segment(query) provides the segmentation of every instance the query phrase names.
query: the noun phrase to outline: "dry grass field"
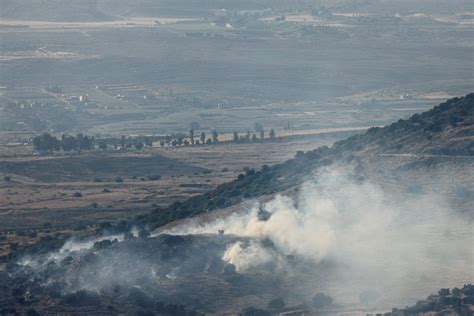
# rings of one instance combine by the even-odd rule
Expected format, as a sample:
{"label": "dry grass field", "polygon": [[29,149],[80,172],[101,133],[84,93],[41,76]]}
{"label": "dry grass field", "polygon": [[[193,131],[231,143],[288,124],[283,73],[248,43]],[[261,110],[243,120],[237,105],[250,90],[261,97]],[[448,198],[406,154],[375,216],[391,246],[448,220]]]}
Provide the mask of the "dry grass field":
{"label": "dry grass field", "polygon": [[[347,135],[351,132],[340,132],[282,138],[275,142],[236,144],[229,142],[208,146],[149,148],[139,153],[134,152],[122,153],[86,153],[69,156],[34,156],[15,158],[5,158],[1,160],[0,175],[2,180],[5,176],[11,176],[11,181],[0,181],[0,231],[39,228],[50,224],[54,227],[69,227],[73,225],[96,223],[102,221],[114,221],[131,217],[144,213],[157,206],[164,206],[205,192],[235,178],[245,167],[258,169],[263,165],[271,165],[285,161],[293,157],[298,150],[309,150],[324,145],[328,145]],[[160,180],[152,180],[155,175],[161,176]],[[124,182],[117,181],[119,176]]]}
{"label": "dry grass field", "polygon": [[[263,165],[270,165],[283,162],[293,157],[298,150],[309,150],[324,145],[328,145],[357,131],[330,132],[286,137],[281,133],[279,140],[275,142],[236,144],[229,142],[208,146],[148,148],[140,152],[97,154],[86,153],[69,156],[23,156],[16,158],[0,158],[0,179],[10,175],[11,181],[0,180],[0,268],[10,252],[12,245],[25,245],[32,244],[47,236],[61,237],[70,235],[76,229],[94,230],[100,222],[112,222],[130,218],[145,213],[158,206],[165,206],[177,201],[183,201],[194,195],[202,194],[223,183],[233,180],[246,168],[259,168]],[[102,161],[103,167],[80,172],[70,169],[70,165],[79,165],[82,169],[93,164]],[[160,180],[151,181],[148,176],[158,174],[162,176]],[[118,164],[127,166],[126,170],[112,167]],[[123,182],[115,181],[118,176],[122,178]],[[17,173],[6,172],[6,168]]]}

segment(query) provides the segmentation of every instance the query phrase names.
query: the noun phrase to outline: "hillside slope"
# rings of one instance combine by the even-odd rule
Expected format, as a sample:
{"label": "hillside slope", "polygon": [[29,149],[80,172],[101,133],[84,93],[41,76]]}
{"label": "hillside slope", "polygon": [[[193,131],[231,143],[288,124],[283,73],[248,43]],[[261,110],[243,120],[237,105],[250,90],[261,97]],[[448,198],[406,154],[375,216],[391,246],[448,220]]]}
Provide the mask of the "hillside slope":
{"label": "hillside slope", "polygon": [[[260,171],[249,170],[232,182],[226,183],[203,195],[193,197],[183,202],[178,202],[165,209],[157,209],[149,215],[141,216],[136,218],[137,223],[145,224],[153,228],[163,225],[175,220],[190,217],[217,209],[231,206],[239,203],[249,198],[255,198],[287,190],[304,182],[312,176],[312,172],[318,168],[338,163],[353,164],[361,168],[364,164],[370,168],[370,160],[375,163],[380,160],[380,156],[400,156],[417,157],[421,155],[433,159],[437,157],[474,157],[474,94],[469,94],[464,97],[451,99],[422,114],[416,114],[406,120],[402,120],[382,128],[371,128],[365,134],[357,135],[336,143],[330,148],[325,146],[305,153],[301,152],[293,159],[271,167],[263,166]],[[401,166],[397,164],[396,169],[400,170]],[[423,160],[417,164],[424,164]]]}
{"label": "hillside slope", "polygon": [[474,285],[470,284],[466,284],[461,288],[454,288],[450,290],[449,288],[440,289],[437,294],[431,294],[427,299],[418,301],[414,306],[407,307],[403,309],[394,309],[388,316],[417,315],[440,315],[438,314],[447,315],[473,315],[474,301]]}
{"label": "hillside slope", "polygon": [[[452,183],[465,185],[470,191],[474,180],[472,145],[473,94],[462,98],[448,101],[430,111],[380,129],[372,129],[365,134],[336,143],[332,148],[322,147],[299,155],[285,163],[248,172],[212,191],[138,218],[134,222],[102,223],[92,230],[75,233],[73,237],[41,236],[36,244],[21,246],[17,245],[5,261],[5,271],[0,270],[0,307],[0,314],[32,313],[51,314],[63,313],[140,314],[186,315],[235,313],[248,307],[268,308],[270,300],[283,298],[289,307],[314,302],[316,290],[329,293],[338,304],[371,304],[375,306],[401,306],[412,303],[433,289],[470,283],[472,260],[465,248],[472,239],[472,223],[448,209],[446,215],[434,195],[397,194],[398,185],[404,189],[418,183],[412,178],[423,178],[423,174],[431,174],[427,180],[448,188]],[[251,197],[267,198],[274,193],[293,194],[298,189],[303,196],[306,187],[299,184],[310,178],[330,183],[321,190],[309,191],[310,200],[292,200],[300,205],[287,217],[288,202],[276,207],[274,212],[264,206],[246,214],[234,214],[223,228],[222,222],[202,230],[195,224],[191,230],[159,231],[152,234],[141,226],[155,227],[233,205],[236,210]],[[443,289],[440,294],[405,310],[392,310],[394,316],[435,311],[471,311],[472,288],[466,286],[449,294]],[[331,183],[331,178],[321,176],[324,166],[354,166],[355,174]],[[382,188],[383,195],[370,184],[378,177],[389,186]],[[318,213],[318,206],[335,203],[341,207]],[[463,197],[471,215],[474,194]],[[258,223],[249,230],[231,232],[233,227],[248,227],[248,223]],[[312,197],[322,194],[321,204],[314,208]],[[346,215],[326,220],[327,211]],[[339,241],[325,248],[333,232]],[[449,179],[449,183],[439,177],[445,170]],[[216,218],[223,209],[206,215]],[[324,190],[334,194],[335,199],[324,195]],[[436,155],[438,148],[451,149]],[[387,206],[387,212],[380,212],[379,206]],[[322,306],[314,306],[318,315]],[[358,181],[365,176],[368,181]]]}
{"label": "hillside slope", "polygon": [[462,98],[454,98],[447,101],[422,114],[416,114],[406,120],[402,120],[382,128],[371,128],[366,133],[338,142],[334,147],[341,150],[353,150],[359,152],[374,152],[392,154],[420,154],[443,155],[463,155],[470,156],[474,155],[474,94],[470,94]]}

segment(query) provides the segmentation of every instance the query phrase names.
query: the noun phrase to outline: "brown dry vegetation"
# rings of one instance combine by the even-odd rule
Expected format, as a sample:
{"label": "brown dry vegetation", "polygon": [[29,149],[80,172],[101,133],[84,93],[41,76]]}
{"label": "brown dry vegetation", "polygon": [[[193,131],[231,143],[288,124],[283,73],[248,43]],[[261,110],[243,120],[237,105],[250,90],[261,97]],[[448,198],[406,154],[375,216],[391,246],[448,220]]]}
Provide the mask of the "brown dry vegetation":
{"label": "brown dry vegetation", "polygon": [[[2,179],[9,174],[11,181],[0,181],[0,231],[41,227],[46,223],[50,223],[54,226],[65,226],[94,223],[98,221],[126,219],[148,211],[154,207],[167,205],[207,191],[233,179],[246,167],[258,168],[265,164],[270,165],[281,162],[293,157],[297,150],[307,150],[331,143],[342,136],[337,134],[287,139],[275,143],[237,144],[228,143],[210,146],[173,148],[158,148],[148,149],[139,155],[135,153],[115,154],[82,154],[71,157],[28,157],[3,159],[0,175]],[[104,164],[103,168],[86,169],[97,160]],[[70,170],[71,160],[86,170]],[[147,178],[151,175],[162,175],[159,181],[151,181]],[[123,182],[119,183],[115,181],[118,176],[123,178]],[[80,192],[81,196],[75,196],[75,192]],[[112,167],[119,164],[123,166]]]}
{"label": "brown dry vegetation", "polygon": [[[115,182],[118,173],[100,171],[100,176],[103,182],[94,182],[95,174],[81,174],[74,177],[67,173],[64,165],[69,160],[93,160],[98,157],[104,159],[103,154],[97,155],[86,153],[73,157],[35,156],[1,159],[1,165],[3,169],[14,166],[19,174],[0,172],[0,180],[9,175],[12,181],[0,181],[0,238],[0,258],[6,259],[10,251],[10,244],[26,245],[35,243],[44,236],[53,235],[65,236],[71,234],[71,229],[88,227],[93,230],[99,222],[127,219],[146,213],[157,206],[164,207],[178,201],[183,201],[192,196],[202,194],[224,183],[235,179],[244,167],[257,168],[282,162],[293,157],[297,150],[308,150],[331,143],[346,136],[347,132],[326,134],[301,136],[293,138],[283,138],[277,142],[246,144],[223,143],[218,145],[174,148],[157,148],[147,149],[140,155],[146,157],[161,157],[161,161],[171,162],[182,167],[171,169],[151,163],[140,166],[141,173],[134,176],[131,170],[121,174],[124,180],[123,184]],[[108,159],[112,162],[116,160],[129,163],[123,165],[133,170],[133,161],[137,162],[137,154],[132,152],[124,154],[109,154]],[[43,166],[32,174],[14,164]],[[147,176],[158,173],[164,174],[159,181],[147,181]],[[40,181],[43,175],[49,180],[54,173],[61,181]],[[81,197],[73,196],[77,192],[81,192]],[[33,238],[31,232],[38,232]],[[52,171],[53,166],[58,169]]]}

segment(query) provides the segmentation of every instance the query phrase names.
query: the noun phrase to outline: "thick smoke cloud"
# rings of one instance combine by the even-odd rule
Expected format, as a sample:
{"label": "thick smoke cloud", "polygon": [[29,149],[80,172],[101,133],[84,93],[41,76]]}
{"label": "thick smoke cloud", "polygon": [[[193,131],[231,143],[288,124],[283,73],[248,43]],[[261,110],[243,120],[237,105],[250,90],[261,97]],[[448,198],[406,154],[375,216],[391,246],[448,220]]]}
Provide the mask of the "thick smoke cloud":
{"label": "thick smoke cloud", "polygon": [[[474,280],[472,273],[473,259],[473,223],[451,208],[447,200],[424,187],[423,193],[413,194],[404,190],[406,183],[382,184],[360,179],[349,170],[342,168],[331,168],[322,171],[300,187],[297,193],[290,196],[278,195],[268,202],[254,205],[225,217],[199,225],[198,220],[190,220],[172,228],[157,231],[147,240],[123,241],[123,235],[105,236],[78,241],[73,239],[65,243],[62,248],[41,258],[25,258],[19,263],[44,278],[44,284],[50,284],[56,276],[51,271],[62,274],[62,291],[67,293],[83,289],[96,292],[113,291],[115,286],[138,287],[163,297],[178,286],[181,292],[180,301],[197,293],[199,285],[185,280],[214,273],[225,279],[230,263],[238,273],[250,275],[269,274],[281,280],[283,288],[288,288],[287,297],[295,297],[295,303],[310,299],[312,294],[323,291],[334,297],[337,303],[357,304],[365,301],[373,305],[398,306],[411,303],[443,287],[461,286]],[[110,248],[98,249],[93,244],[104,239],[117,240]],[[219,234],[219,230],[225,230],[224,237]]]}
{"label": "thick smoke cloud", "polygon": [[[271,241],[276,251],[257,242],[244,243],[239,242],[229,245],[222,259],[235,265],[238,271],[245,272],[275,261],[279,267],[285,267],[280,263],[288,256],[305,259],[315,264],[329,263],[337,267],[333,282],[339,282],[341,288],[350,285],[354,293],[372,292],[396,302],[405,301],[405,297],[423,297],[441,287],[458,286],[473,280],[472,224],[451,209],[443,197],[428,193],[416,195],[395,191],[396,186],[390,186],[390,190],[372,182],[358,180],[345,169],[332,168],[324,171],[302,186],[297,197],[293,198],[279,195],[264,205],[256,205],[247,211],[235,214],[204,225],[189,223],[171,229],[166,233],[179,234],[211,234],[223,229],[225,233]],[[272,213],[268,220],[258,219],[262,211]]]}

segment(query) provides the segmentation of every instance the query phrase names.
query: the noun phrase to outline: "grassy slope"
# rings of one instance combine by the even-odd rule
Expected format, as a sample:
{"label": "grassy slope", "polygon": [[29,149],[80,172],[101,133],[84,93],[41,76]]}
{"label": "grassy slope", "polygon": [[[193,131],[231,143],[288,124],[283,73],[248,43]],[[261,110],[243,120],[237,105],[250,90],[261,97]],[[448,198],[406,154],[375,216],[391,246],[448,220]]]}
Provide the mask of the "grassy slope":
{"label": "grassy slope", "polygon": [[247,198],[253,198],[282,191],[302,183],[317,168],[337,162],[350,162],[355,159],[355,155],[388,154],[460,155],[465,156],[474,156],[474,94],[470,94],[462,98],[455,98],[447,101],[422,114],[416,114],[406,120],[402,120],[382,128],[371,128],[365,134],[357,135],[336,143],[330,148],[324,146],[301,155],[293,159],[271,167],[265,166],[259,171],[250,170],[245,175],[241,174],[236,180],[221,185],[214,190],[202,195],[193,197],[183,202],[178,202],[165,209],[157,209],[149,215],[140,216],[136,220],[140,223],[155,227],[161,226],[169,222],[237,204]]}

